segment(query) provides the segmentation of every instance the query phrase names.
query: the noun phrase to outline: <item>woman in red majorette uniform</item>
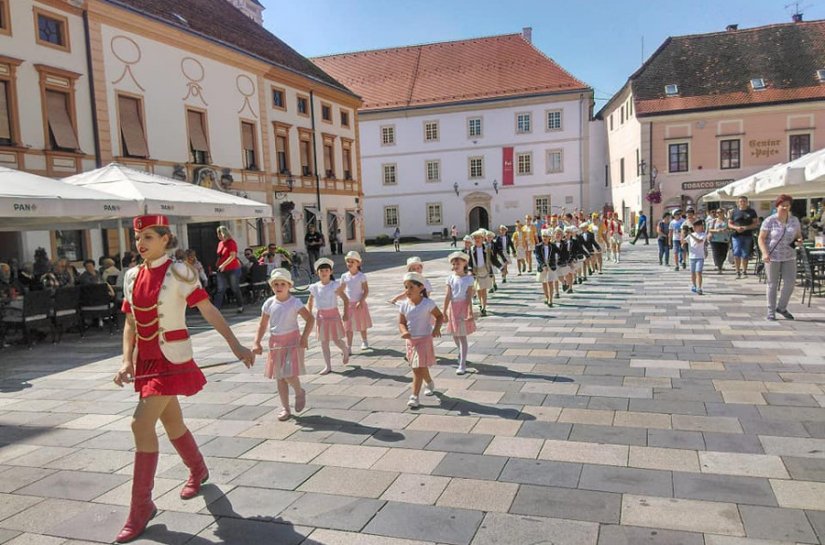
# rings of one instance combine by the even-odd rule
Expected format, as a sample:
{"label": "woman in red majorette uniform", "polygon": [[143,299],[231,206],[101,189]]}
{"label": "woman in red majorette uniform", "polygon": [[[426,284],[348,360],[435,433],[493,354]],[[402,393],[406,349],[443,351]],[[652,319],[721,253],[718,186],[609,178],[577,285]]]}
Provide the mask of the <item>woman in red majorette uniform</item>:
{"label": "woman in red majorette uniform", "polygon": [[119,386],[132,382],[140,397],[131,424],[136,446],[130,512],[125,525],[116,538],[117,543],[128,542],[140,536],[157,510],[151,496],[158,459],[158,438],[155,430],[157,421],[161,421],[171,442],[191,473],[180,494],[184,500],[197,496],[201,485],[208,477],[208,469],[192,435],[185,425],[177,395],[191,396],[201,390],[207,381],[193,359],[193,351],[185,321],[186,306],[197,307],[203,316],[226,340],[235,356],[249,367],[255,361],[252,352],[241,345],[220,313],[211,303],[194,270],[184,263],[173,262],[166,253],[177,245],[176,237],[170,232],[168,219],[160,214],[134,218],[134,226],[137,250],[144,261],[142,265],[125,272],[123,311],[126,315],[123,338],[123,363],[113,380]]}

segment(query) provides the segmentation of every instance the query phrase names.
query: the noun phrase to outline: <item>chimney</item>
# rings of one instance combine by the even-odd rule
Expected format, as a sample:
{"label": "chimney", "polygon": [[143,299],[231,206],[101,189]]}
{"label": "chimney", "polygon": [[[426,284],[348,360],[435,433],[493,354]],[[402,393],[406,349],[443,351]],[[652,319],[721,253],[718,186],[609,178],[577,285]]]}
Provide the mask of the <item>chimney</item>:
{"label": "chimney", "polygon": [[738,29],[738,24],[730,24],[726,26],[726,31],[730,32],[739,30]]}
{"label": "chimney", "polygon": [[523,27],[522,31],[522,35],[523,39],[529,43],[532,43],[532,27]]}
{"label": "chimney", "polygon": [[799,12],[792,14],[792,21],[795,23],[799,23],[803,22],[803,13]]}

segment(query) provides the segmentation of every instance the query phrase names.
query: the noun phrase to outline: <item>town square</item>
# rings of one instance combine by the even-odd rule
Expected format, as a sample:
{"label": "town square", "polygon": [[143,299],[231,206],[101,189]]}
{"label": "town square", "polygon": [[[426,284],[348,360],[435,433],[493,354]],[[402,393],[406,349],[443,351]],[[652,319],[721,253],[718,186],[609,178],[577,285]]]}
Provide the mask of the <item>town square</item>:
{"label": "town square", "polygon": [[[75,545],[100,543],[362,545],[781,545],[825,543],[825,298],[825,12],[816,5],[731,2],[703,20],[706,0],[687,7],[572,3],[553,29],[554,5],[525,1],[523,14],[491,17],[492,2],[409,5],[313,1],[304,6],[256,0],[0,0],[0,544]],[[326,32],[309,32],[311,18],[324,13]],[[420,28],[428,10],[439,11],[431,28]],[[465,15],[479,26],[474,33],[458,22]],[[610,32],[641,23],[622,38]],[[389,29],[407,16],[410,28]]]}

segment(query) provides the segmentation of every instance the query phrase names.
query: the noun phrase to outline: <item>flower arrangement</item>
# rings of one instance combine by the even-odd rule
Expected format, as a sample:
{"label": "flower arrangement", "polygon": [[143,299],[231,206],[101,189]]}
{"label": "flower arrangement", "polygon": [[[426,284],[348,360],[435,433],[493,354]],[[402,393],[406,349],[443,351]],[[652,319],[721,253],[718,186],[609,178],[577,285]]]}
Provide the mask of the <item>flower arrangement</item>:
{"label": "flower arrangement", "polygon": [[658,189],[652,189],[645,195],[645,200],[652,204],[658,204],[662,202],[662,192]]}
{"label": "flower arrangement", "polygon": [[291,201],[285,201],[281,203],[280,204],[280,210],[283,214],[287,214],[291,213],[294,209],[295,207],[295,203]]}

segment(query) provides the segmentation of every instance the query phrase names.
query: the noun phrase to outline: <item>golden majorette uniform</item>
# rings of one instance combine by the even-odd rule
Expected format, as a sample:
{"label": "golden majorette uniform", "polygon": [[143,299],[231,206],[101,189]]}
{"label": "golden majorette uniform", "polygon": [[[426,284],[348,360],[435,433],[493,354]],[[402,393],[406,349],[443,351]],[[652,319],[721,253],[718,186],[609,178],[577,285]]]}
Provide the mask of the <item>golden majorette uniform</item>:
{"label": "golden majorette uniform", "polygon": [[[128,270],[125,274],[122,312],[134,315],[136,329],[136,343],[135,376],[161,373],[157,377],[135,380],[135,390],[143,397],[154,395],[191,395],[198,392],[206,384],[206,379],[193,360],[193,349],[185,321],[186,306],[192,307],[209,297],[201,286],[196,272],[186,264],[173,262],[167,255]],[[163,216],[142,216],[134,219],[134,225],[136,232],[151,227],[168,227],[168,220]]]}

